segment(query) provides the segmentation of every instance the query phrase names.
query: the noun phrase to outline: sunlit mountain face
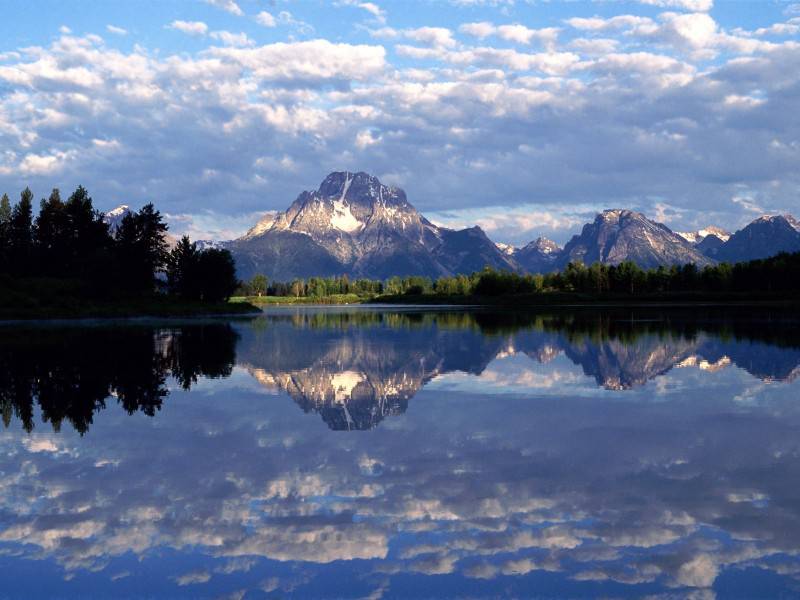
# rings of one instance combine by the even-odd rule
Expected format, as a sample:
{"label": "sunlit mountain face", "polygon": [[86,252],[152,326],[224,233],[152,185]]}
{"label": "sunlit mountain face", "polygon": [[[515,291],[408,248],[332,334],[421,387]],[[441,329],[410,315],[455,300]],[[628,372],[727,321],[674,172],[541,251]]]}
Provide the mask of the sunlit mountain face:
{"label": "sunlit mountain face", "polygon": [[757,313],[646,310],[561,312],[544,314],[312,308],[276,310],[254,320],[100,326],[1,328],[0,333],[0,399],[5,427],[0,430],[0,589],[9,597],[267,597],[544,596],[791,597],[800,593],[800,505],[797,501],[800,418],[800,322],[777,311]]}

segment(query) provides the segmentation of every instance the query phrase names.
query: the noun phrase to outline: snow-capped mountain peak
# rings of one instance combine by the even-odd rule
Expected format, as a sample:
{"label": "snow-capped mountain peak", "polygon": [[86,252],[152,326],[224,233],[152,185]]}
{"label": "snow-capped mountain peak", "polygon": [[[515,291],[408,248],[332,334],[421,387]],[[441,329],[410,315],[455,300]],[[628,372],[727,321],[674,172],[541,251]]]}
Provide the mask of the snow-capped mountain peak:
{"label": "snow-capped mountain peak", "polygon": [[731,236],[731,233],[717,226],[707,226],[706,228],[691,232],[675,232],[687,241],[693,244],[697,244],[701,242],[710,235],[713,235],[724,242],[728,240]]}
{"label": "snow-capped mountain peak", "polygon": [[130,208],[127,204],[122,204],[105,213],[103,219],[105,223],[109,225],[109,230],[112,235],[115,233],[120,226],[124,217],[132,212]]}
{"label": "snow-capped mountain peak", "polygon": [[[397,187],[384,185],[375,177],[363,172],[338,171],[328,174],[316,190],[302,192],[285,212],[261,220],[241,238],[231,243],[244,276],[259,268],[279,278],[283,272],[293,277],[308,268],[309,275],[350,273],[357,276],[386,277],[398,274],[423,274],[433,277],[466,271],[479,270],[487,264],[507,270],[517,268],[512,257],[499,251],[478,227],[458,232],[437,226],[426,219],[409,203],[403,190]],[[303,265],[297,265],[294,256],[308,256]]]}
{"label": "snow-capped mountain peak", "polygon": [[129,206],[126,204],[122,204],[111,210],[105,213],[107,218],[112,219],[118,217],[124,217],[127,213],[131,212]]}
{"label": "snow-capped mountain peak", "polygon": [[517,249],[516,247],[510,244],[499,242],[494,243],[500,251],[504,254],[508,256],[513,256]]}

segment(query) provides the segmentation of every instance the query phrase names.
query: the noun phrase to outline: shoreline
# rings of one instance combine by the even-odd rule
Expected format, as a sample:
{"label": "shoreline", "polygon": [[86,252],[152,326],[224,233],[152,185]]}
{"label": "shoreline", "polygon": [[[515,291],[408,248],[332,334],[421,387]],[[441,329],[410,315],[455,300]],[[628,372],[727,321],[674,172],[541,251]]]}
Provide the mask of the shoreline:
{"label": "shoreline", "polygon": [[764,295],[752,296],[724,294],[714,295],[697,295],[685,294],[631,297],[609,296],[589,296],[578,294],[545,293],[530,295],[515,295],[491,297],[481,296],[438,296],[433,294],[411,295],[393,295],[381,296],[365,301],[366,304],[434,306],[454,306],[509,309],[563,308],[692,307],[767,307],[800,308],[800,298],[783,295]]}
{"label": "shoreline", "polygon": [[12,325],[41,322],[52,323],[70,323],[90,321],[125,321],[129,322],[152,319],[187,320],[214,318],[242,318],[256,316],[262,312],[261,308],[248,303],[217,303],[208,305],[189,303],[129,302],[131,303],[87,305],[83,306],[40,306],[16,308],[4,307],[0,309],[0,325]]}

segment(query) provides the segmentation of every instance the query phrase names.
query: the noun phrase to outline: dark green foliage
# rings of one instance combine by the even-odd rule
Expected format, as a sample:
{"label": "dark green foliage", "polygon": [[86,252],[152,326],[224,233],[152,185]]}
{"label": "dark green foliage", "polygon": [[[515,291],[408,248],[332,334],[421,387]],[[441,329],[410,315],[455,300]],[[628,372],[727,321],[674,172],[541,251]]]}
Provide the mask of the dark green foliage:
{"label": "dark green foliage", "polygon": [[167,257],[167,245],[165,237],[168,227],[162,220],[161,215],[152,204],[148,204],[137,213],[129,213],[123,219],[116,233],[116,255],[118,267],[124,275],[120,282],[122,288],[131,291],[151,291],[156,288],[158,274],[163,271]]}
{"label": "dark green foliage", "polygon": [[198,251],[195,244],[185,235],[168,255],[166,272],[169,291],[185,299],[217,302],[229,299],[239,284],[235,276],[235,264],[229,250],[209,249]]}
{"label": "dark green foliage", "polygon": [[7,254],[8,259],[7,266],[11,273],[18,274],[26,273],[33,264],[33,227],[32,206],[33,194],[29,188],[25,188],[21,194],[20,200],[13,208],[7,230],[8,239],[7,244],[8,249]]}
{"label": "dark green foliage", "polygon": [[36,264],[41,275],[56,277],[71,277],[84,280],[93,287],[102,288],[105,273],[112,268],[110,254],[113,242],[109,236],[107,224],[103,220],[103,214],[93,208],[92,201],[85,189],[79,186],[66,202],[62,202],[58,188],[53,190],[48,200],[42,200],[39,214],[35,222],[34,233],[35,250],[34,255]]}
{"label": "dark green foliage", "polygon": [[[624,262],[618,265],[606,265],[595,263],[588,267],[580,263],[570,263],[564,271],[541,275],[522,275],[515,273],[488,269],[472,275],[438,279],[433,290],[438,295],[491,297],[556,292],[577,293],[596,296],[640,296],[670,293],[767,292],[779,292],[800,291],[800,253],[790,254],[783,253],[774,257],[730,265],[726,263],[699,269],[693,264],[644,270],[631,262]],[[387,285],[387,292],[394,294],[430,294],[430,290],[419,291],[419,287],[403,286],[391,280]]]}
{"label": "dark green foliage", "polygon": [[176,246],[172,249],[167,259],[167,267],[166,271],[168,288],[171,293],[179,295],[184,298],[193,298],[199,296],[198,281],[198,252],[195,243],[190,242],[188,236],[183,236]]}
{"label": "dark green foliage", "polygon": [[250,294],[260,296],[266,294],[268,285],[268,280],[266,276],[262,274],[257,274],[250,280],[249,284]]}
{"label": "dark green foliage", "polygon": [[0,199],[0,225],[7,223],[11,217],[12,211],[8,195],[5,192]]}
{"label": "dark green foliage", "polygon": [[[312,277],[307,280],[297,279],[290,282],[271,281],[266,288],[266,295],[283,297],[290,296],[304,298],[322,298],[335,295],[352,294],[362,297],[371,297],[383,292],[384,288],[382,281],[364,279],[350,280],[346,275],[339,277]],[[243,286],[240,291],[248,295],[257,295],[252,287],[252,282],[248,285]]]}
{"label": "dark green foliage", "polygon": [[[7,305],[35,309],[25,290],[49,289],[54,293],[65,293],[77,302],[82,299],[113,298],[120,304],[126,298],[152,298],[163,286],[162,274],[166,271],[169,290],[186,300],[216,302],[229,298],[237,284],[233,260],[229,252],[222,250],[197,251],[187,237],[169,254],[166,238],[167,226],[151,203],[138,212],[126,214],[113,238],[101,212],[94,209],[91,198],[85,188],[79,186],[66,202],[62,201],[59,189],[54,189],[47,200],[41,200],[38,216],[34,220],[32,206],[33,193],[26,188],[17,204],[11,207],[7,195],[0,199],[0,281],[8,279],[7,291],[2,300]],[[35,304],[51,305],[46,299],[36,299]],[[13,290],[19,290],[19,302],[15,303]]]}
{"label": "dark green foliage", "polygon": [[198,299],[210,302],[217,302],[228,299],[234,292],[238,284],[234,259],[229,251],[224,249],[209,248],[199,253],[197,274],[199,281],[197,285],[200,291],[200,295]]}

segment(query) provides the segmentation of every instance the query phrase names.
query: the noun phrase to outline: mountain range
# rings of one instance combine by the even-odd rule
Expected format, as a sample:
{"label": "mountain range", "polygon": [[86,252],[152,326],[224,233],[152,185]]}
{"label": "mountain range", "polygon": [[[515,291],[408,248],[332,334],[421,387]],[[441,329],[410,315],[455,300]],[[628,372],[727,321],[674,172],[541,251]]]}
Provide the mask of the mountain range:
{"label": "mountain range", "polygon": [[[342,275],[358,278],[384,279],[393,276],[423,275],[431,278],[476,272],[486,267],[526,273],[543,273],[564,269],[569,262],[616,264],[631,260],[644,269],[691,263],[701,267],[721,262],[736,262],[772,256],[780,252],[800,252],[800,222],[790,215],[762,216],[733,234],[713,225],[694,232],[676,232],[634,210],[611,209],[601,212],[563,247],[543,236],[521,247],[493,242],[479,226],[456,230],[434,224],[417,211],[400,188],[385,185],[369,173],[332,172],[322,182],[317,190],[302,192],[286,211],[265,217],[239,239],[212,244],[229,249],[236,260],[238,276],[245,280],[260,272],[273,280]],[[105,215],[112,229],[129,209],[124,205]]]}

